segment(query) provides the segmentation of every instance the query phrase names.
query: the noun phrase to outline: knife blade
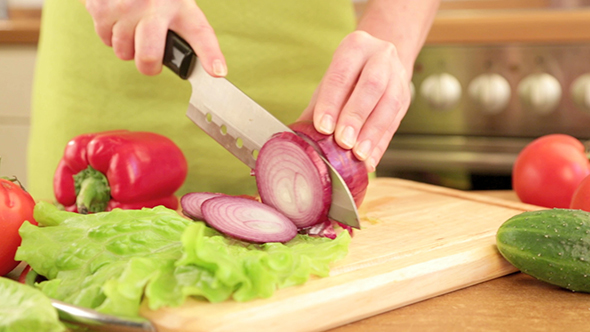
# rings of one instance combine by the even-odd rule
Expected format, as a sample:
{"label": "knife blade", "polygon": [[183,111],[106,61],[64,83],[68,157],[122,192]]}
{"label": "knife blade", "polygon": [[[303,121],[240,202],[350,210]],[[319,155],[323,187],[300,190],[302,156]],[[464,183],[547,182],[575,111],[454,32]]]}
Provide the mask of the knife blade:
{"label": "knife blade", "polygon": [[157,332],[156,327],[148,320],[142,317],[130,318],[104,314],[91,309],[81,307],[53,299],[51,299],[52,306],[57,310],[60,320],[67,322],[96,331],[121,332]]}
{"label": "knife blade", "polygon": [[[213,77],[204,70],[199,59],[188,43],[172,31],[168,31],[164,57],[164,64],[181,78],[189,81],[192,87],[192,91],[186,115],[204,131],[246,165],[254,170],[258,151],[277,132],[294,132],[225,78]],[[360,229],[359,215],[351,193],[341,176],[326,159],[322,157],[329,170],[332,186],[332,200],[328,215],[332,219],[349,226]]]}

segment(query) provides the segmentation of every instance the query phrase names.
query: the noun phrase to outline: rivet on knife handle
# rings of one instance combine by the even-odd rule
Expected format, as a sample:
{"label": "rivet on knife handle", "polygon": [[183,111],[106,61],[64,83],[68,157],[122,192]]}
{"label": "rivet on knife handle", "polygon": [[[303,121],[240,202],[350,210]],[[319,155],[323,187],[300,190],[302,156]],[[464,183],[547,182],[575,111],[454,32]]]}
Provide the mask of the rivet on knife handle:
{"label": "rivet on knife handle", "polygon": [[182,79],[187,79],[195,63],[196,58],[196,54],[187,42],[178,35],[172,31],[168,29],[166,40],[163,64],[170,69]]}

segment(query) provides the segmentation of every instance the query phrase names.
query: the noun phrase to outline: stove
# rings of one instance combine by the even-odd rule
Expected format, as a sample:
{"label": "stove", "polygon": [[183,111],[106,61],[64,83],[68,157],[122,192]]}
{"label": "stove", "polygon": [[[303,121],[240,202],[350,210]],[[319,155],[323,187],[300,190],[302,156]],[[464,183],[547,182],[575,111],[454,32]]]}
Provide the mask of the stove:
{"label": "stove", "polygon": [[[588,9],[561,9],[554,13],[566,21],[558,22],[564,36],[562,41],[555,35],[545,41],[535,36],[534,26],[530,27],[530,40],[511,40],[510,34],[494,42],[487,36],[478,42],[467,32],[465,37],[469,42],[445,42],[427,43],[416,60],[412,83],[413,99],[407,114],[377,169],[377,176],[393,176],[464,189],[510,189],[510,177],[512,166],[519,151],[534,138],[551,133],[565,133],[576,137],[583,141],[590,139],[590,30],[587,37],[565,38],[577,32],[567,27],[567,17],[589,13]],[[534,15],[543,13],[541,17],[548,18],[549,9],[535,9]],[[537,26],[547,29],[557,22],[535,22]],[[514,11],[497,12],[495,18],[501,18],[503,13],[514,18]],[[501,25],[502,19],[490,20]]]}

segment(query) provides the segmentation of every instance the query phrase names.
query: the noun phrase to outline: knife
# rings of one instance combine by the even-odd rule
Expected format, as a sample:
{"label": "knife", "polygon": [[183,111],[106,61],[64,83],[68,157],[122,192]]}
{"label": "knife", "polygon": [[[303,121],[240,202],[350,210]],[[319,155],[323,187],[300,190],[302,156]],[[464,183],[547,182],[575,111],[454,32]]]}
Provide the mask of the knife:
{"label": "knife", "polygon": [[70,323],[96,331],[121,332],[157,332],[156,327],[148,320],[142,317],[132,318],[120,317],[101,313],[94,310],[73,305],[53,299],[51,299],[52,306],[56,309],[61,320]]}
{"label": "knife", "polygon": [[[181,78],[190,81],[192,88],[192,92],[186,115],[197,125],[236,157],[254,170],[257,153],[273,134],[280,132],[294,132],[226,79],[210,76],[203,68],[196,54],[187,42],[172,31],[168,31],[163,63]],[[360,229],[359,214],[350,191],[340,175],[326,159],[322,157],[329,170],[332,186],[332,200],[328,215],[332,219],[346,225]]]}

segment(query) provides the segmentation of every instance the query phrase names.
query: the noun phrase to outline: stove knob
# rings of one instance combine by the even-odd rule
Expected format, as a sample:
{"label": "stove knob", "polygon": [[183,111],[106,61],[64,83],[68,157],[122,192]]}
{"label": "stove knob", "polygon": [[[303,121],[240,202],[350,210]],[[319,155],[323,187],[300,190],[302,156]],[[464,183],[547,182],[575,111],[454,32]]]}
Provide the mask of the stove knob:
{"label": "stove knob", "polygon": [[571,89],[571,94],[574,101],[578,106],[587,111],[590,111],[590,74],[584,74],[577,78],[573,83]]}
{"label": "stove knob", "polygon": [[502,76],[498,74],[482,74],[474,79],[469,85],[468,92],[472,100],[479,104],[484,112],[490,114],[498,114],[507,107],[511,94],[511,89],[507,80]]}
{"label": "stove knob", "polygon": [[553,112],[559,104],[562,94],[561,86],[558,80],[554,77],[546,73],[539,74],[532,74],[522,80],[518,88],[518,92],[522,102],[528,107],[540,114],[544,115]]}
{"label": "stove knob", "polygon": [[420,87],[420,95],[427,100],[431,107],[441,110],[446,110],[455,106],[461,97],[461,86],[458,80],[453,76],[447,73],[442,73],[440,74],[434,74],[425,78]]}

